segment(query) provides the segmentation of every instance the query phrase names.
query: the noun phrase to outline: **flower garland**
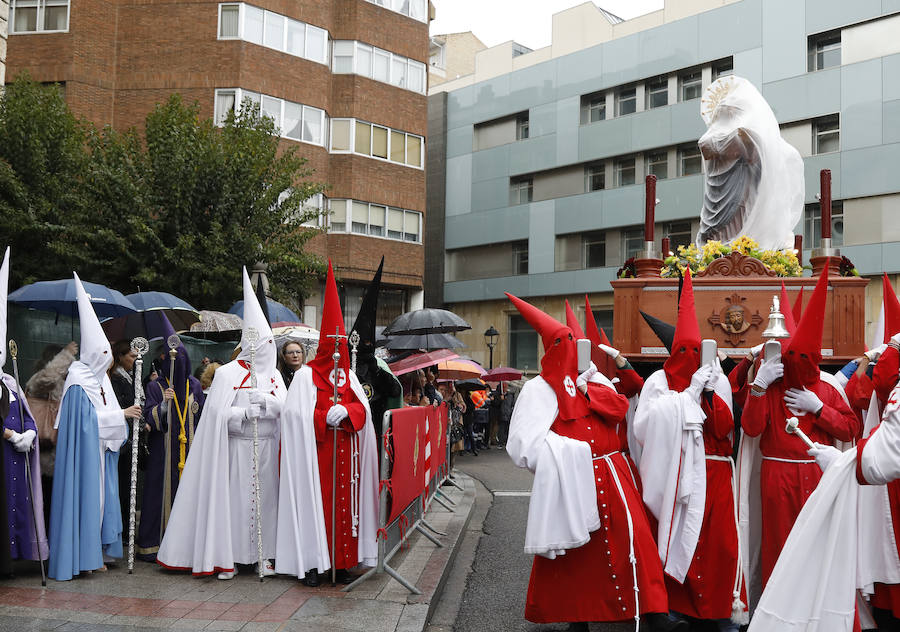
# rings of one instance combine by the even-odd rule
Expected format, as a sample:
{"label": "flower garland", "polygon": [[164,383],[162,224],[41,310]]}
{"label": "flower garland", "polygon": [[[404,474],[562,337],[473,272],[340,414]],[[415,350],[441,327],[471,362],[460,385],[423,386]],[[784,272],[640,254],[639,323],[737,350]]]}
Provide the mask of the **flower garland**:
{"label": "flower garland", "polygon": [[660,276],[670,278],[677,277],[689,267],[693,275],[705,270],[713,260],[735,252],[758,259],[769,269],[774,271],[779,277],[798,277],[802,275],[803,269],[793,249],[777,250],[761,250],[758,243],[750,237],[740,236],[728,244],[713,240],[707,242],[701,249],[693,243],[688,246],[678,246],[677,253],[666,256]]}

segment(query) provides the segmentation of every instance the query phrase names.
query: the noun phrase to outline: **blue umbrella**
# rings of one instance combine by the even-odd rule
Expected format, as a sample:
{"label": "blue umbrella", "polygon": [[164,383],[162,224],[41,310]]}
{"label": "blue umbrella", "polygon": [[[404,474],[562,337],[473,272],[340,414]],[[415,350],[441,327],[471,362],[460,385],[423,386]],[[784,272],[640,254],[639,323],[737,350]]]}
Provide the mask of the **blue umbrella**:
{"label": "blue umbrella", "polygon": [[[78,312],[74,278],[51,281],[41,281],[24,286],[8,295],[8,300],[23,307],[54,312],[76,319]],[[138,308],[120,292],[103,285],[82,281],[97,315],[100,319],[116,317],[136,312]]]}
{"label": "blue umbrella", "polygon": [[[301,322],[300,319],[294,312],[284,305],[276,301],[266,298],[268,308],[268,312],[270,320],[270,324],[277,322],[292,322],[296,323]],[[228,311],[228,313],[237,315],[243,318],[243,300],[238,300]]]}
{"label": "blue umbrella", "polygon": [[167,292],[147,291],[127,295],[127,297],[137,308],[141,312],[160,311],[165,314],[175,331],[185,331],[190,329],[192,325],[200,320],[199,311],[185,301]]}

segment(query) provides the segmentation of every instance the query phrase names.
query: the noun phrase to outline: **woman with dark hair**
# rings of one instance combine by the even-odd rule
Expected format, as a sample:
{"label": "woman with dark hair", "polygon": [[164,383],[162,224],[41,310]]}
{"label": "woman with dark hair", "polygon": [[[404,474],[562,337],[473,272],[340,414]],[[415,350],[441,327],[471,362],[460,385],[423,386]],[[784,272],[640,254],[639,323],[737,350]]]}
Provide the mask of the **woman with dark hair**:
{"label": "woman with dark hair", "polygon": [[301,344],[294,341],[288,341],[282,347],[278,357],[277,367],[283,378],[286,386],[289,387],[294,375],[303,365],[305,361],[305,353]]}

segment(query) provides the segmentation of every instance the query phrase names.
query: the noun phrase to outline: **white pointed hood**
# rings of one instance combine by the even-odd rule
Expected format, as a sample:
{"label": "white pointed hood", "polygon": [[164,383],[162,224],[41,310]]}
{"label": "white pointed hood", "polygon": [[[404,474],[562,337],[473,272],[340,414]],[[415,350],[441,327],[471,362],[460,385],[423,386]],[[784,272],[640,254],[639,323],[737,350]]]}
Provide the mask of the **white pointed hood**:
{"label": "white pointed hood", "polygon": [[0,373],[5,364],[7,348],[7,330],[8,304],[7,300],[8,294],[9,264],[10,250],[7,246],[0,270],[0,346]]}
{"label": "white pointed hood", "polygon": [[255,359],[258,384],[261,388],[268,383],[276,371],[277,352],[271,327],[259,303],[249,278],[246,268],[242,269],[243,287],[243,325],[241,341],[241,350],[237,360],[250,361],[250,346],[247,335],[249,328],[255,328],[259,337],[255,343]]}
{"label": "white pointed hood", "polygon": [[80,355],[79,360],[90,368],[100,382],[109,368],[112,360],[112,350],[92,305],[90,297],[84,288],[77,274],[73,272],[75,280],[80,329]]}

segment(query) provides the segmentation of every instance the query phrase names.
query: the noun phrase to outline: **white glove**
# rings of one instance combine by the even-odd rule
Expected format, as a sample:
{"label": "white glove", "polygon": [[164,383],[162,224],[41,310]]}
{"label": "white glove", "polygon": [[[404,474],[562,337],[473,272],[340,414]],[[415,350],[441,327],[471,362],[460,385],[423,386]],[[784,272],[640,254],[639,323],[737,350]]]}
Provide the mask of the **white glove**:
{"label": "white glove", "polygon": [[813,445],[816,447],[811,448],[806,452],[813,457],[823,472],[841,455],[841,451],[833,446],[821,444],[817,442]]}
{"label": "white glove", "polygon": [[754,358],[757,358],[762,351],[764,344],[765,343],[760,343],[750,349],[750,352]]}
{"label": "white glove", "polygon": [[784,371],[784,367],[782,362],[780,356],[761,362],[755,378],[752,384],[761,388],[766,389],[777,380],[783,377]]}
{"label": "white glove", "polygon": [[709,380],[712,372],[712,367],[708,365],[701,365],[694,373],[691,379],[691,383],[686,392],[689,392],[693,398],[699,398],[701,392]]}
{"label": "white glove", "polygon": [[590,380],[597,372],[597,367],[591,361],[589,368],[578,376],[576,380],[576,385],[582,393],[586,392],[587,384]]}
{"label": "white glove", "polygon": [[613,359],[617,358],[620,354],[618,350],[610,346],[601,343],[597,346],[603,351]]}
{"label": "white glove", "polygon": [[714,391],[715,387],[719,380],[722,373],[721,367],[718,361],[711,364],[711,370],[710,375],[704,387],[704,391]]}
{"label": "white glove", "polygon": [[787,390],[784,397],[785,404],[791,409],[816,414],[822,409],[823,404],[816,394],[805,388],[799,389],[792,388]]}
{"label": "white glove", "polygon": [[248,395],[248,399],[251,404],[255,404],[261,407],[265,406],[265,395],[257,389],[251,389]]}
{"label": "white glove", "polygon": [[36,434],[34,430],[29,429],[23,433],[18,435],[19,439],[13,444],[15,449],[19,452],[26,452],[31,451]]}
{"label": "white glove", "polygon": [[249,421],[255,418],[260,417],[261,413],[261,407],[259,404],[251,402],[245,409],[244,419]]}
{"label": "white glove", "polygon": [[875,362],[877,360],[887,347],[887,344],[885,343],[867,351],[863,354],[867,357],[870,362]]}
{"label": "white glove", "polygon": [[10,430],[11,433],[9,437],[6,438],[7,441],[14,445],[15,445],[22,439],[22,435],[16,431]]}
{"label": "white glove", "polygon": [[336,404],[329,409],[326,415],[326,424],[331,427],[335,427],[339,426],[342,420],[349,417],[347,409],[342,404]]}

